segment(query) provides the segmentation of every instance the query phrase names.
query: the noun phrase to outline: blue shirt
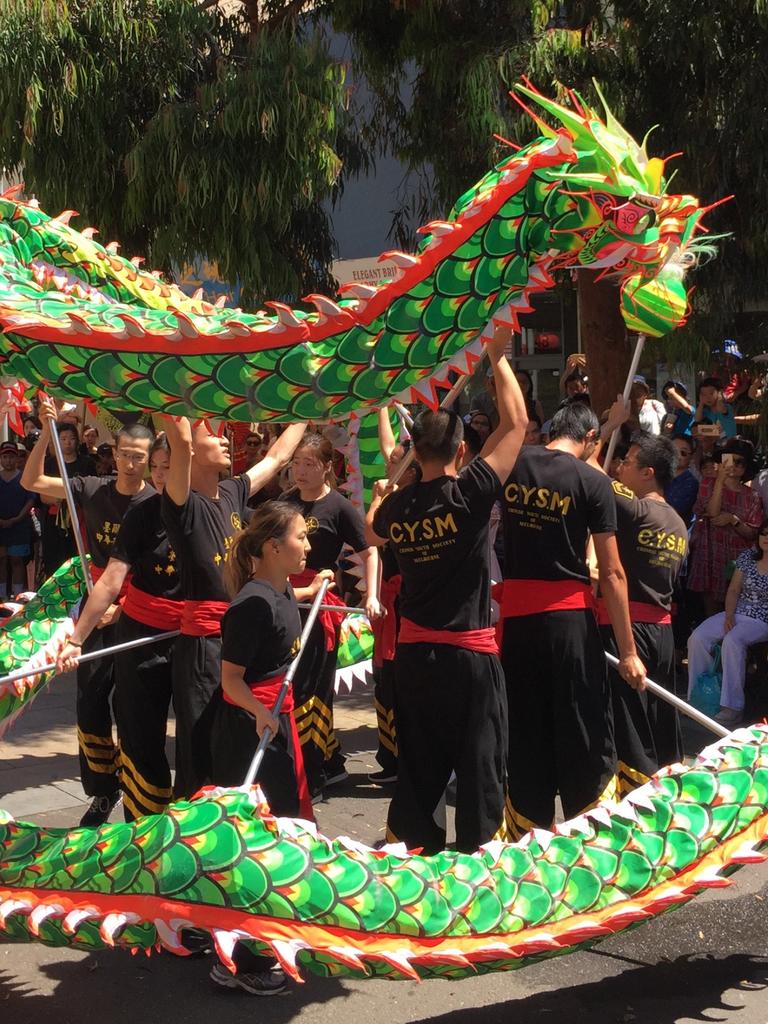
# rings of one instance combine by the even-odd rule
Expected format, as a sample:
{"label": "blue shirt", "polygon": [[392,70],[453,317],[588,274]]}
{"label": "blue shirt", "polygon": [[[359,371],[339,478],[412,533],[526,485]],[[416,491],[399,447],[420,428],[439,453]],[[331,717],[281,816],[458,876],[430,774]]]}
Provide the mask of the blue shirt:
{"label": "blue shirt", "polygon": [[722,429],[722,437],[729,438],[736,436],[738,430],[734,415],[734,408],[730,403],[726,403],[726,412],[718,412],[712,409],[705,407],[703,413],[704,418],[712,422],[720,425]]}
{"label": "blue shirt", "polygon": [[683,437],[690,438],[692,435],[692,428],[694,424],[694,412],[686,412],[684,409],[679,409],[674,412],[675,418],[672,425],[671,437]]}
{"label": "blue shirt", "polygon": [[667,502],[677,512],[687,525],[689,525],[699,488],[699,481],[689,469],[673,479],[665,491],[665,498]]}

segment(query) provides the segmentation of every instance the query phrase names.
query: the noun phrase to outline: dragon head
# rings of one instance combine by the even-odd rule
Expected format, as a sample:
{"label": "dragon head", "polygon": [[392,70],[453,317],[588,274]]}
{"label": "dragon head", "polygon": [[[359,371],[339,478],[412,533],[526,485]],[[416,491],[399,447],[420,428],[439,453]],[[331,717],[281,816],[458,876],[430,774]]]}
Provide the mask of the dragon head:
{"label": "dragon head", "polygon": [[659,336],[683,324],[689,303],[682,277],[689,261],[685,256],[705,212],[695,197],[668,193],[664,176],[665,160],[648,157],[644,141],[640,146],[615,119],[595,82],[605,113],[604,120],[574,92],[569,92],[571,108],[551,100],[527,83],[514,87],[561,123],[555,130],[513,93],[514,97],[549,138],[560,139],[566,161],[559,166],[541,168],[536,175],[551,191],[556,209],[552,218],[550,243],[555,256],[552,267],[602,269],[602,276],[615,275],[620,278],[623,315],[629,329]]}

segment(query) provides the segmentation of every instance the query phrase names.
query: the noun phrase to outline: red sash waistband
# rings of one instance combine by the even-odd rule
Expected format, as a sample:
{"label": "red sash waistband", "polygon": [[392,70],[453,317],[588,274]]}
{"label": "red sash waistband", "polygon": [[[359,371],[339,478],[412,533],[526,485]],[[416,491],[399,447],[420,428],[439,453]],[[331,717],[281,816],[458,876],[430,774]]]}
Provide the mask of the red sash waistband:
{"label": "red sash waistband", "polygon": [[[127,595],[128,589],[131,583],[131,574],[127,573],[118,596],[117,603],[122,605]],[[96,566],[91,562],[89,566],[91,577],[94,584],[100,579],[106,570],[106,567],[100,567]]]}
{"label": "red sash waistband", "polygon": [[[294,706],[293,689],[291,685],[282,704],[280,714],[290,715],[289,723],[294,764],[300,808],[300,816],[306,820],[314,821],[314,817],[301,746],[295,719],[292,713]],[[270,710],[274,708],[283,682],[285,678],[284,672],[260,681],[247,684],[255,698]],[[228,696],[222,688],[224,702],[237,706]]]}
{"label": "red sash waistband", "polygon": [[401,618],[398,641],[402,644],[425,642],[453,646],[481,653],[498,655],[499,651],[495,629],[490,627],[473,630],[458,631],[438,630],[423,627],[405,618]]}
{"label": "red sash waistband", "polygon": [[397,620],[395,602],[400,593],[402,579],[399,574],[381,582],[379,600],[386,614],[380,618],[372,620],[371,627],[374,639],[373,656],[373,665],[379,668],[384,661],[394,661],[397,638]]}
{"label": "red sash waistband", "polygon": [[[318,618],[324,632],[326,650],[330,652],[335,648],[337,642],[336,627],[343,621],[345,614],[326,611],[319,611]],[[317,574],[316,570],[306,569],[300,573],[292,574],[288,578],[293,587],[309,587]],[[327,590],[323,603],[334,605],[344,606],[344,602],[332,592]]]}
{"label": "red sash waistband", "polygon": [[228,607],[228,603],[221,601],[204,601],[184,600],[181,618],[181,631],[184,636],[219,636],[221,631],[221,620]]}
{"label": "red sash waistband", "polygon": [[[649,603],[629,601],[629,608],[630,619],[632,622],[668,625],[672,622],[671,612],[661,607]],[[599,625],[610,625],[610,618],[603,598],[597,598],[597,616]]]}
{"label": "red sash waistband", "polygon": [[130,583],[126,591],[123,607],[123,611],[133,619],[145,625],[165,631],[179,629],[181,625],[184,602],[171,600],[142,591]]}
{"label": "red sash waistband", "polygon": [[525,616],[560,610],[594,609],[594,599],[590,585],[576,580],[535,580],[505,579],[503,583],[493,588],[493,597],[500,603],[500,618]]}

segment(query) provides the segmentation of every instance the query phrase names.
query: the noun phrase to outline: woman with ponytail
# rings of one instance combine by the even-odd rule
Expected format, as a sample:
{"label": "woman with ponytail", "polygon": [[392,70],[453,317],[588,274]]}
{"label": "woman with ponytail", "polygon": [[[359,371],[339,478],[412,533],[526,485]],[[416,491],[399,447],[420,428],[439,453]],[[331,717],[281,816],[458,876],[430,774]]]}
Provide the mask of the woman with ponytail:
{"label": "woman with ponytail", "polygon": [[[295,487],[281,496],[303,515],[311,548],[304,571],[290,577],[299,601],[312,600],[322,579],[334,576],[343,545],[347,544],[361,557],[366,587],[365,610],[371,620],[381,614],[377,597],[378,554],[365,541],[363,517],[350,502],[335,490],[332,467],[333,449],[329,441],[321,435],[307,433],[293,454],[292,468]],[[310,789],[314,799],[322,798],[324,787],[347,779],[339,742],[333,729],[333,699],[339,629],[343,615],[323,611],[312,631],[294,681],[296,696],[295,716],[302,745]],[[325,603],[342,603],[329,592]]]}
{"label": "woman with ponytail", "polygon": [[[233,599],[222,620],[221,677],[223,699],[219,702],[212,730],[212,778],[215,785],[233,787],[242,785],[265,727],[271,731],[258,779],[273,815],[314,819],[293,715],[293,696],[290,690],[277,717],[272,712],[286,671],[299,650],[301,629],[299,612],[289,576],[303,572],[310,548],[305,520],[295,506],[282,501],[268,501],[261,505],[232,545],[226,571],[226,582]],[[211,979],[224,987],[238,987],[257,995],[273,995],[285,989],[285,976],[272,958],[254,954],[246,943],[237,943],[232,956],[235,975],[220,961],[211,970]]]}

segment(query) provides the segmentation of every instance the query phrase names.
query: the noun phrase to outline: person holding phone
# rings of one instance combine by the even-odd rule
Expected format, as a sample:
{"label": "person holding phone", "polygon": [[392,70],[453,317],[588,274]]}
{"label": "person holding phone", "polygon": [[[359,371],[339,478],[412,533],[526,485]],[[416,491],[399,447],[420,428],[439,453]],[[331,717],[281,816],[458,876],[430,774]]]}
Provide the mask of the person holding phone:
{"label": "person holding phone", "polygon": [[737,557],[753,543],[764,514],[762,502],[758,494],[746,484],[755,476],[756,464],[753,444],[746,440],[735,438],[729,441],[721,452],[715,454],[715,463],[719,465],[716,477],[702,477],[694,512],[697,519],[692,535],[688,590],[702,595],[705,612],[710,616],[723,609],[731,565]]}

